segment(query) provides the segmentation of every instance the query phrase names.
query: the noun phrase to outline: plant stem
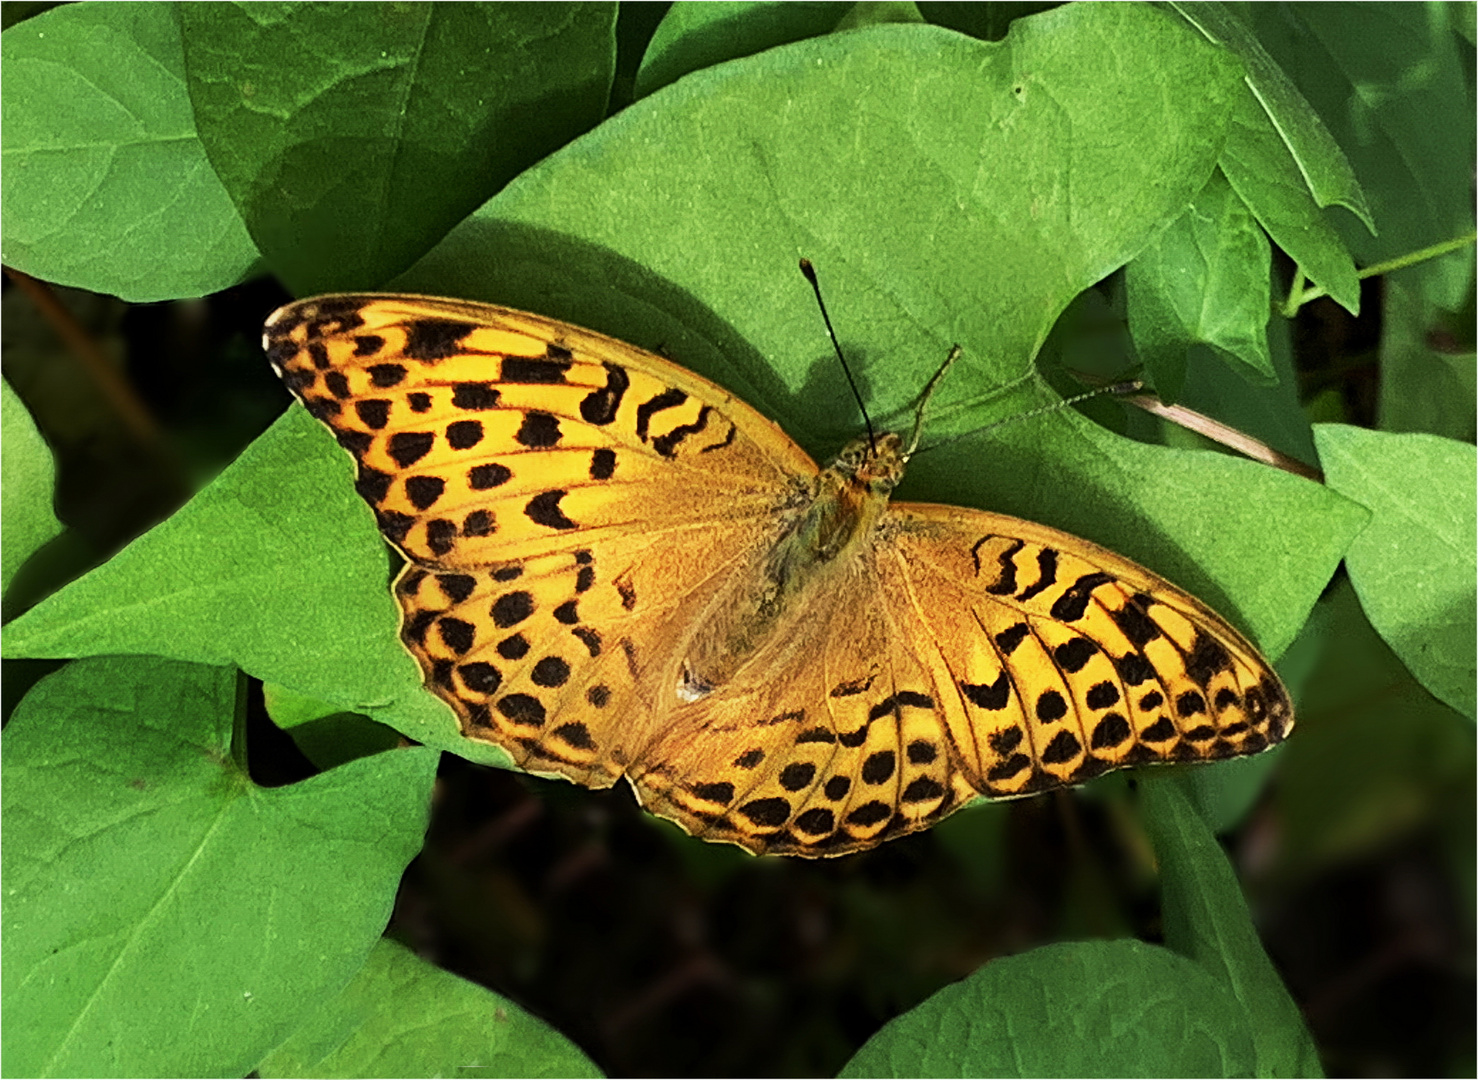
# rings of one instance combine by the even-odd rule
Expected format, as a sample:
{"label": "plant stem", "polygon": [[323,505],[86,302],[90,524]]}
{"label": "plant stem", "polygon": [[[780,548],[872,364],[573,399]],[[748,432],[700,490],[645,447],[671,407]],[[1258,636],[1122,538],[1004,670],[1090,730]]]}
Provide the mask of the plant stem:
{"label": "plant stem", "polygon": [[[1363,279],[1387,273],[1429,260],[1473,244],[1478,238],[1478,232],[1470,231],[1461,236],[1382,262],[1371,265],[1358,271],[1358,279]],[[1294,286],[1284,310],[1286,315],[1291,316],[1303,304],[1327,295],[1326,290],[1319,285],[1300,294],[1296,291],[1304,279],[1301,270],[1295,275]]]}

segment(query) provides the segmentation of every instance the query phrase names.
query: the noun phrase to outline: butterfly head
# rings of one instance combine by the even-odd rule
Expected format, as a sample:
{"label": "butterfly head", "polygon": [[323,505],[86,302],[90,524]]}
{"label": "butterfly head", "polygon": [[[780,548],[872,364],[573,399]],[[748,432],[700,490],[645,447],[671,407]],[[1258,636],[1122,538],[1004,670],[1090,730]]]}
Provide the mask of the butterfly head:
{"label": "butterfly head", "polygon": [[863,436],[847,444],[830,467],[849,482],[865,487],[870,494],[887,498],[902,479],[907,458],[902,437],[895,432],[881,432],[874,438]]}

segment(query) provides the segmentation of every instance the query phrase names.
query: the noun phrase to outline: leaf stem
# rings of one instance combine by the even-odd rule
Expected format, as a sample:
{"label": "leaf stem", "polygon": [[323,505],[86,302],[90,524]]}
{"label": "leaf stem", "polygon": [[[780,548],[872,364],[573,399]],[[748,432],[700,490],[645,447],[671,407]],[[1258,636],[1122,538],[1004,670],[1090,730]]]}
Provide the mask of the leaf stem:
{"label": "leaf stem", "polygon": [[[1361,280],[1397,270],[1445,255],[1474,243],[1478,238],[1478,231],[1471,230],[1462,235],[1398,257],[1368,266],[1358,271],[1357,276]],[[1291,317],[1305,303],[1328,294],[1321,285],[1299,293],[1304,278],[1301,269],[1296,274],[1289,298],[1284,308],[1284,315]]]}

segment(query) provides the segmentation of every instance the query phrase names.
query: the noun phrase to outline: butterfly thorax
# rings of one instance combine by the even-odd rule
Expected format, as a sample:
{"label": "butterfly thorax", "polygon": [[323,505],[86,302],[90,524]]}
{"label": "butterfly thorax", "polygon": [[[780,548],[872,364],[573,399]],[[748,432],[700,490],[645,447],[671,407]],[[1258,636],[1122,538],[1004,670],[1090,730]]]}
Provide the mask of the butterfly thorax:
{"label": "butterfly thorax", "polygon": [[819,473],[810,496],[789,515],[777,539],[762,553],[755,575],[738,575],[735,580],[745,584],[742,592],[717,596],[690,642],[676,691],[681,701],[696,701],[727,683],[793,619],[804,619],[813,596],[835,589],[838,576],[857,571],[857,556],[867,546],[902,474],[906,460],[901,437],[893,432],[871,438],[865,437],[848,444],[828,468]]}

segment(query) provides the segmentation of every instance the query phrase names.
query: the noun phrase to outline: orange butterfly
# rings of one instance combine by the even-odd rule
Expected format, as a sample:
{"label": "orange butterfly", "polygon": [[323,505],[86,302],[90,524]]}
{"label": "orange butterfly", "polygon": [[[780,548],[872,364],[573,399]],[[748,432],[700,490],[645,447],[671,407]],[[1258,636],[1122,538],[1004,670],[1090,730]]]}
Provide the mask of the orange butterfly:
{"label": "orange butterfly", "polygon": [[759,851],[812,856],[848,853],[927,826],[977,797],[1012,798],[1084,781],[1111,769],[1140,763],[1208,760],[1257,752],[1286,737],[1294,718],[1279,677],[1241,633],[1196,599],[1135,563],[1063,532],[1009,517],[953,506],[889,502],[913,448],[892,432],[853,443],[822,470],[777,426],[720,387],[654,354],[566,323],[499,306],[428,297],[366,294],[317,297],[285,306],[267,320],[264,348],[287,386],[357,460],[359,491],[408,563],[393,587],[403,612],[401,637],[469,738],[501,745],[524,770],[601,788],[627,776],[645,807],[697,836]]}

